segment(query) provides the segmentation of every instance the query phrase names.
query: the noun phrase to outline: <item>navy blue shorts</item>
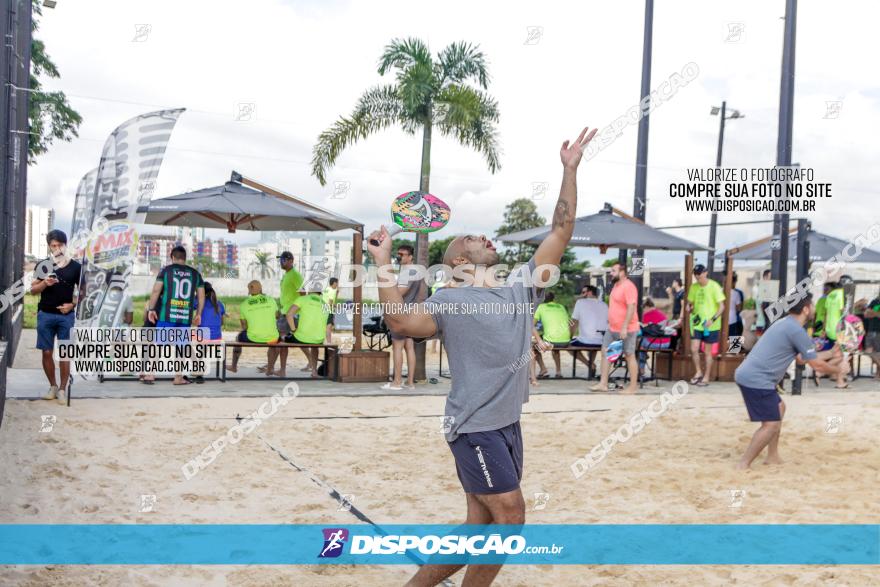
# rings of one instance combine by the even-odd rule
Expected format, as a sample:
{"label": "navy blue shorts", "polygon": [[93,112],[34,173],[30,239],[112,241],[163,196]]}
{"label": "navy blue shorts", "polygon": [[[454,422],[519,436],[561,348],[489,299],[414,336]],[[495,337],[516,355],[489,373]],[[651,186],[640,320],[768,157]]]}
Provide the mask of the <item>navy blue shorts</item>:
{"label": "navy blue shorts", "polygon": [[830,350],[834,347],[835,341],[831,340],[827,338],[823,338],[821,347],[816,350],[820,352]]}
{"label": "navy blue shorts", "polygon": [[712,344],[718,342],[720,334],[720,330],[712,331],[705,335],[704,334],[702,329],[692,331],[691,338],[695,340],[701,340],[705,343]]}
{"label": "navy blue shorts", "polygon": [[522,477],[523,465],[523,445],[519,421],[496,430],[479,432],[461,433],[455,441],[448,443],[455,459],[458,477],[466,493],[477,494],[495,494],[509,492],[518,488]]}
{"label": "navy blue shorts", "polygon": [[760,389],[739,385],[751,421],[756,422],[781,421],[781,416],[779,406],[782,401],[782,399],[775,389]]}
{"label": "navy blue shorts", "polygon": [[53,350],[55,339],[62,340],[68,340],[75,321],[75,313],[60,314],[38,311],[37,316],[37,339],[36,348],[43,350]]}

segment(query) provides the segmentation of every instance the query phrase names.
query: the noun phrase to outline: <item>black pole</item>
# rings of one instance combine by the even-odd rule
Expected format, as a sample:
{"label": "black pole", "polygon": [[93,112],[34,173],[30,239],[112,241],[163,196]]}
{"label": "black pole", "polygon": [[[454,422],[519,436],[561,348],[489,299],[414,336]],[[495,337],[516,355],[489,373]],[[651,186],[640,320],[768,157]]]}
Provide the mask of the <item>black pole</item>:
{"label": "black pole", "polygon": [[[797,224],[798,228],[797,235],[796,283],[799,282],[808,276],[810,268],[810,255],[808,235],[810,228],[810,223],[805,219],[798,219]],[[802,390],[802,385],[804,366],[800,364],[796,364],[795,375],[792,385],[792,395],[800,395]]]}
{"label": "black pole", "polygon": [[[633,216],[643,221],[646,219],[646,191],[649,127],[649,115],[646,108],[642,113],[638,126],[637,155],[633,207]],[[652,49],[653,8],[653,0],[645,0],[645,15],[640,102],[642,106],[650,104],[650,92]],[[643,285],[643,275],[637,275],[631,277],[638,292],[638,309],[641,310],[641,304]],[[633,257],[644,257],[644,252],[641,248],[633,252]]]}
{"label": "black pole", "polygon": [[[786,0],[786,7],[781,77],[777,149],[777,167],[787,167],[791,165],[793,113],[795,66],[795,52],[797,0]],[[787,289],[788,235],[789,213],[776,213],[774,217],[774,237],[779,239],[778,246],[773,250],[772,261],[772,276],[779,281],[778,296],[782,297]]]}
{"label": "black pole", "polygon": [[[714,268],[714,263],[717,226],[717,213],[712,211],[710,221],[709,244],[710,251],[708,252],[707,265],[708,272],[711,278]],[[720,113],[720,123],[716,161],[716,167],[720,168],[722,164],[722,155],[726,114],[726,101],[722,101]]]}

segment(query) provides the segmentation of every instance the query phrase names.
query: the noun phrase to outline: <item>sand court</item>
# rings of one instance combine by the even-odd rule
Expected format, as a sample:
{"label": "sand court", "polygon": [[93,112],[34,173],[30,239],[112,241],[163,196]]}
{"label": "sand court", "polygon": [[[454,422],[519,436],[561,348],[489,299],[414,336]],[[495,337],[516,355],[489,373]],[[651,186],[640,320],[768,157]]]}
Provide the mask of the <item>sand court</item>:
{"label": "sand court", "polygon": [[[188,479],[180,468],[236,424],[235,416],[254,412],[268,397],[200,398],[79,399],[68,409],[49,402],[9,400],[0,434],[0,523],[233,524],[358,524],[345,502],[378,523],[460,524],[464,499],[442,432],[443,396],[295,397]],[[798,397],[784,396],[788,407],[780,449],[784,466],[755,465],[745,473],[733,469],[740,451],[754,429],[734,388],[687,394],[628,440],[616,443],[602,460],[577,480],[570,465],[617,430],[671,387],[666,385],[635,396],[553,394],[554,386],[570,387],[572,382],[547,382],[527,406],[522,421],[525,446],[524,491],[528,523],[641,524],[775,523],[874,524],[880,522],[880,451],[875,440],[880,421],[880,394],[862,379],[851,392],[821,391]],[[352,585],[402,584],[414,569],[410,565],[249,567],[205,566],[97,566],[5,567],[0,572],[3,584]],[[736,581],[761,584],[867,584],[875,570],[868,567],[618,566],[561,566],[507,565],[496,580],[498,585],[546,585],[713,584]],[[40,431],[46,415],[57,416],[49,431]],[[281,391],[282,383],[273,381],[266,393]],[[327,485],[338,491],[342,501],[328,495]],[[269,444],[305,471],[286,462]]]}

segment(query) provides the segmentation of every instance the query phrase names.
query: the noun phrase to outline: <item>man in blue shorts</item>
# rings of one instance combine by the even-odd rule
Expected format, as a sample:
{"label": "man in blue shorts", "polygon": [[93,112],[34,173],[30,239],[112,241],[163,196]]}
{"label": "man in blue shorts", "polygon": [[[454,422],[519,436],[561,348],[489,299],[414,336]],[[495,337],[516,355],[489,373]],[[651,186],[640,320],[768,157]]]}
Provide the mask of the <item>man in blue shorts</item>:
{"label": "man in blue shorts", "polygon": [[49,231],[46,237],[50,255],[38,268],[37,275],[32,284],[30,294],[40,294],[37,316],[37,347],[42,352],[42,365],[50,386],[48,392],[41,397],[47,400],[55,399],[62,404],[66,403],[67,386],[70,379],[70,361],[59,361],[60,380],[56,379],[53,351],[56,338],[65,341],[70,340],[70,330],[74,327],[76,306],[75,291],[79,285],[81,274],[81,265],[67,255],[67,235],[58,229]]}
{"label": "man in blue shorts", "polygon": [[[500,262],[494,245],[482,235],[459,236],[452,240],[445,253],[443,264],[454,268],[458,286],[442,288],[422,304],[403,306],[404,298],[392,273],[379,271],[379,299],[386,306],[385,322],[394,333],[419,339],[440,335],[449,358],[452,382],[445,409],[446,437],[467,502],[466,524],[524,524],[525,504],[520,486],[523,470],[523,444],[520,421],[523,403],[528,400],[533,312],[544,296],[543,286],[551,279],[572,236],[577,200],[576,173],[584,150],[597,131],[584,129],[573,145],[565,140],[559,153],[564,170],[560,195],[555,209],[551,231],[537,249],[529,263],[513,270],[505,283],[498,280],[493,267]],[[406,584],[412,586],[435,585],[465,566],[426,564]],[[384,227],[370,236],[369,250],[379,267],[391,265],[391,238]],[[469,564],[462,585],[489,585],[502,565]],[[506,308],[503,312],[487,309],[496,306]]]}
{"label": "man in blue shorts", "polygon": [[764,333],[735,372],[735,380],[741,391],[751,422],[761,422],[761,427],[755,432],[747,449],[738,465],[739,469],[747,469],[764,448],[769,449],[764,464],[782,464],[778,451],[778,444],[785,405],[776,390],[776,384],[782,377],[793,360],[810,365],[815,371],[836,376],[842,368],[841,364],[820,358],[804,327],[812,317],[813,305],[811,296],[807,295],[790,309],[788,316],[773,323]]}

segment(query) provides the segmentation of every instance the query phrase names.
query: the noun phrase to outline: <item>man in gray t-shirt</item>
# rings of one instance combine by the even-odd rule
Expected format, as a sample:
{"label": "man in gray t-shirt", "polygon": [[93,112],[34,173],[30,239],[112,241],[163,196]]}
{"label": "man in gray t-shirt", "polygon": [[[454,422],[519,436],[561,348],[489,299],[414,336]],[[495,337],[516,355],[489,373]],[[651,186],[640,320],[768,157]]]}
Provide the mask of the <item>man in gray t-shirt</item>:
{"label": "man in gray t-shirt", "polygon": [[751,421],[761,422],[739,464],[739,468],[746,469],[766,446],[768,450],[765,464],[782,464],[778,452],[778,442],[785,405],[776,390],[776,383],[781,380],[792,361],[809,364],[816,371],[835,375],[843,368],[838,360],[827,360],[819,356],[803,325],[812,319],[813,305],[809,295],[789,309],[789,316],[774,323],[764,333],[735,372],[735,380],[741,390]]}
{"label": "man in gray t-shirt", "polygon": [[[422,305],[406,306],[392,274],[379,270],[379,296],[385,307],[385,321],[392,332],[418,339],[441,335],[450,360],[452,384],[445,411],[446,438],[455,460],[457,474],[468,499],[466,524],[524,524],[525,505],[520,486],[523,468],[523,443],[519,420],[523,403],[528,400],[528,373],[531,356],[530,337],[534,309],[543,298],[543,290],[537,286],[550,281],[572,236],[577,200],[576,175],[584,150],[597,131],[585,128],[575,142],[564,141],[560,150],[563,178],[550,232],[527,265],[515,269],[504,283],[498,280],[493,269],[500,261],[493,243],[480,234],[453,238],[445,253],[443,264],[452,268],[457,287],[441,289]],[[435,585],[455,572],[464,565],[427,565],[422,566],[410,582],[421,585]],[[380,267],[390,263],[391,237],[384,227],[368,236],[369,250]],[[464,583],[491,584],[501,565],[469,565]]]}

